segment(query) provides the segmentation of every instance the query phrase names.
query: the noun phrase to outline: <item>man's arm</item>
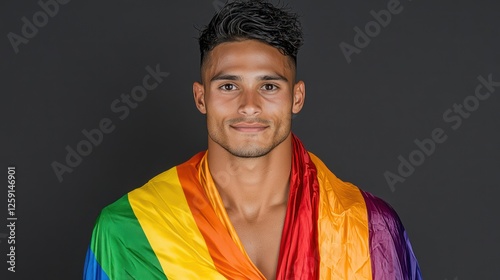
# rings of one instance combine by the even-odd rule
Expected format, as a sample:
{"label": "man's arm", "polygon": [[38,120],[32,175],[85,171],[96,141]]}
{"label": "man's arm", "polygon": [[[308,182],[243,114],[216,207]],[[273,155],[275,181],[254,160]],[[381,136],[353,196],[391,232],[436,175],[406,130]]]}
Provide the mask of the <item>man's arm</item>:
{"label": "man's arm", "polygon": [[400,219],[394,209],[387,203],[381,199],[367,192],[362,191],[363,196],[367,207],[369,223],[369,236],[372,271],[373,279],[405,279],[418,280],[422,278],[419,266],[406,232]]}
{"label": "man's arm", "polygon": [[131,207],[128,198],[127,194],[117,201],[102,210],[96,222],[92,235],[85,262],[83,277],[84,280],[130,279],[166,279],[165,275],[158,260],[151,247]]}

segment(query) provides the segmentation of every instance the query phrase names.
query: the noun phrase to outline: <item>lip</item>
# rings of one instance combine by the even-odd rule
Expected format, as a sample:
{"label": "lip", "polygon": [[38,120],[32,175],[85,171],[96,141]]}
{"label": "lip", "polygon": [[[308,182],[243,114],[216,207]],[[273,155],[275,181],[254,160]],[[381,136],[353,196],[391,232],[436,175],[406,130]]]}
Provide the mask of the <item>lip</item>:
{"label": "lip", "polygon": [[249,132],[253,133],[258,132],[265,130],[269,126],[259,123],[238,123],[230,125],[230,127],[240,132]]}

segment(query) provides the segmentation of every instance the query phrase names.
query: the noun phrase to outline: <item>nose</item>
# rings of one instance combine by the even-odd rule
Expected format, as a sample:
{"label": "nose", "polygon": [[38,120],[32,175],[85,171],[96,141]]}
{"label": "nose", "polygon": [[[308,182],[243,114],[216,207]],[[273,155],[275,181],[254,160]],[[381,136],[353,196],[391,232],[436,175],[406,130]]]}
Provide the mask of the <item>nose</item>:
{"label": "nose", "polygon": [[261,106],[261,100],[259,93],[251,90],[246,90],[241,93],[240,98],[240,104],[237,112],[245,116],[256,116],[260,114],[262,109]]}

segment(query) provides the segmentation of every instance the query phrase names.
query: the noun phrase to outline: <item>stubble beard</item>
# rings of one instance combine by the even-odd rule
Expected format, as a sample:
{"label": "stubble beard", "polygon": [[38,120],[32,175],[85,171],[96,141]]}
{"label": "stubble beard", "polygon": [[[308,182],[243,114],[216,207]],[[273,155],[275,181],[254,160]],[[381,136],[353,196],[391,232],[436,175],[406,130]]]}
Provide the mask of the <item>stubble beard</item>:
{"label": "stubble beard", "polygon": [[[230,145],[227,136],[222,135],[216,131],[208,131],[208,134],[211,140],[226,150],[227,152],[236,157],[243,158],[256,158],[264,156],[271,152],[272,150],[286,140],[290,132],[291,123],[288,130],[282,132],[278,131],[274,134],[273,141],[269,146],[262,147],[257,144],[251,144],[245,147],[241,147],[237,148]],[[219,132],[223,130],[223,128],[219,128]],[[235,123],[239,120],[236,120],[232,123]],[[276,138],[277,135],[280,138]]]}

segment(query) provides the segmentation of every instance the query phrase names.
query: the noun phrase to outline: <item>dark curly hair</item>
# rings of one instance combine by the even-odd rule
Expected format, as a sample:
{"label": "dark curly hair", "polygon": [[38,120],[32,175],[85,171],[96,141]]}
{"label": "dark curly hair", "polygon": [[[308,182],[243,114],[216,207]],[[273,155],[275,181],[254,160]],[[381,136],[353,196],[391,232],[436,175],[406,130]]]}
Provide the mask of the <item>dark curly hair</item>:
{"label": "dark curly hair", "polygon": [[218,13],[216,13],[210,22],[204,29],[200,31],[199,43],[201,56],[201,65],[202,67],[208,53],[220,43],[253,39],[259,40],[272,46],[280,50],[280,52],[293,59],[294,67],[296,65],[298,49],[303,44],[303,39],[301,27],[297,14],[287,11],[283,8],[278,8],[265,1],[259,0],[248,1],[242,0],[227,3]]}

